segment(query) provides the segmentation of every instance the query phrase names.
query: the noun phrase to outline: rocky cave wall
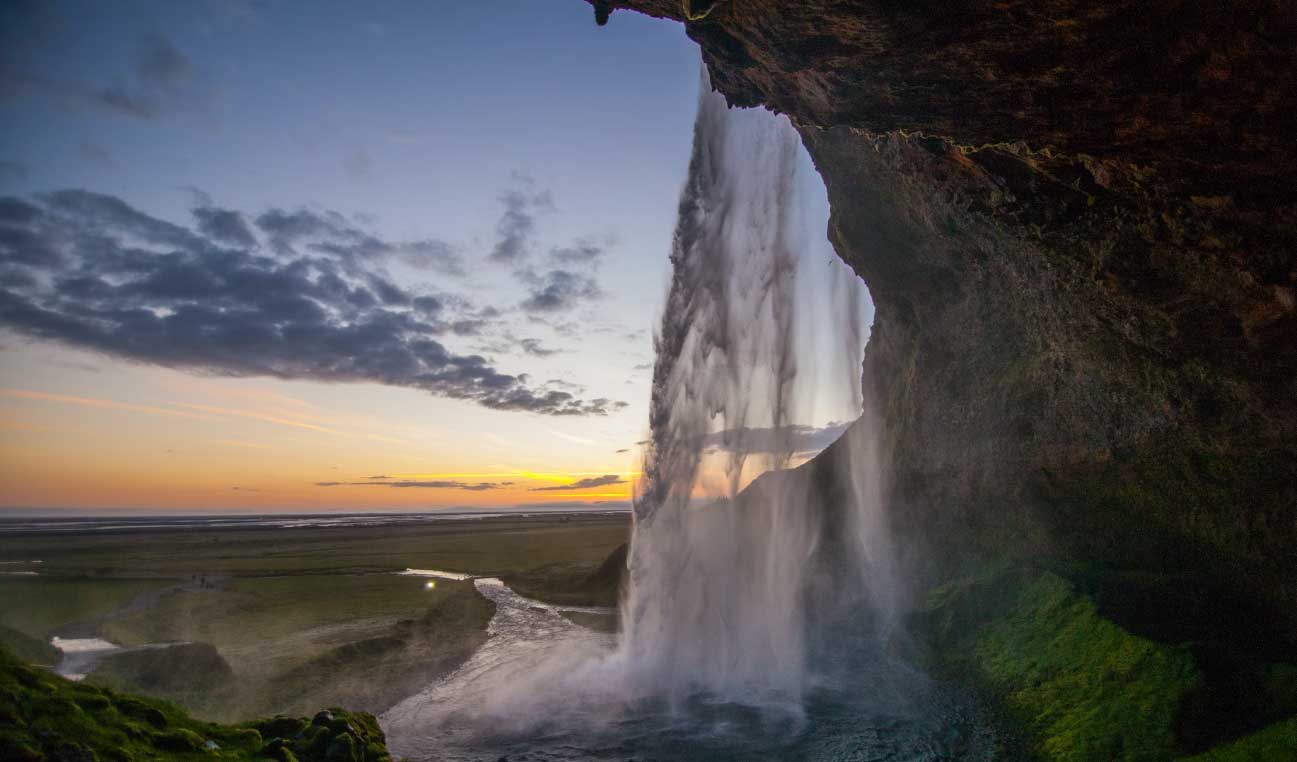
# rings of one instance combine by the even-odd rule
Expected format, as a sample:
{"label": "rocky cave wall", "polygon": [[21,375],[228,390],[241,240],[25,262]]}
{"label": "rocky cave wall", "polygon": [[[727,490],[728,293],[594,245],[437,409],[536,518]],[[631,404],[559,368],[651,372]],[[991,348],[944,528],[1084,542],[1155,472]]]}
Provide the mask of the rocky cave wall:
{"label": "rocky cave wall", "polygon": [[839,253],[868,283],[878,311],[864,372],[879,393],[892,454],[893,520],[925,573],[937,579],[968,555],[1013,556],[1085,579],[1156,580],[1131,586],[1135,610],[1180,590],[1297,644],[1297,284],[1297,10],[1282,2],[888,0],[590,0],[600,22],[621,7],[681,21],[700,45],[716,86],[737,106],[764,104],[793,118],[828,188],[832,211],[829,234]]}

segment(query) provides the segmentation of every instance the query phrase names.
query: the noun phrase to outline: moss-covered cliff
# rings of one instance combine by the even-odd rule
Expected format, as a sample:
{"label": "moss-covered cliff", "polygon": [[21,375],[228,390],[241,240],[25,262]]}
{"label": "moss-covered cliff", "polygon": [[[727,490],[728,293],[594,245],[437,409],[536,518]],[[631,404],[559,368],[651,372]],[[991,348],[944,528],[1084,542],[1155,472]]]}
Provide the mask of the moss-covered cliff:
{"label": "moss-covered cliff", "polygon": [[[620,7],[681,21],[700,46],[715,85],[737,106],[763,104],[792,117],[827,186],[832,209],[829,235],[839,253],[868,283],[878,311],[864,374],[877,393],[891,454],[892,522],[918,578],[933,586],[978,575],[988,562],[1049,571],[1121,633],[1192,655],[1193,687],[1166,693],[1169,748],[1182,754],[1254,732],[1269,720],[1250,697],[1276,663],[1292,662],[1297,646],[1297,278],[1297,13],[1285,2],[934,0],[592,0],[599,21]],[[1091,669],[1081,649],[1070,666],[1079,673]]]}

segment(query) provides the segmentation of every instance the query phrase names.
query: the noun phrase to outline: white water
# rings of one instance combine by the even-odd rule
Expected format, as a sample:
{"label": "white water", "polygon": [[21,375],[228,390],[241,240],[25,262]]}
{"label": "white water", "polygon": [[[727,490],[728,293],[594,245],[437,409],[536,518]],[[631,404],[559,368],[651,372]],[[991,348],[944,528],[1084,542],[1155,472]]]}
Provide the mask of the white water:
{"label": "white water", "polygon": [[[797,279],[811,277],[808,254],[823,237],[800,222],[807,203],[798,179],[800,139],[788,120],[761,110],[733,111],[713,92],[702,97],[689,178],[682,200],[672,256],[675,273],[657,342],[651,440],[635,510],[624,648],[641,693],[683,698],[701,691],[741,702],[797,706],[814,678],[808,667],[811,603],[821,619],[868,598],[882,623],[892,621],[895,586],[879,491],[878,449],[871,416],[856,422],[840,445],[842,474],[834,490],[790,472],[768,474],[739,496],[745,481],[760,470],[786,468],[794,455],[791,427],[825,404],[861,414],[860,354],[865,330],[858,311],[861,283],[838,262],[834,281],[809,292],[798,288]],[[824,358],[798,346],[806,326],[846,338],[828,350],[852,358],[839,375],[809,375]],[[725,457],[708,457],[704,443],[719,431],[729,432]],[[773,428],[776,447],[749,442],[751,428]],[[830,573],[838,584],[814,587],[815,573]]]}
{"label": "white water", "polygon": [[61,676],[74,681],[79,681],[92,671],[99,661],[106,656],[122,650],[121,646],[100,638],[63,638],[56,636],[49,641],[62,655],[54,671]]}
{"label": "white water", "polygon": [[397,574],[405,576],[430,577],[458,581],[466,581],[474,578],[474,575],[460,573],[435,570],[419,569],[407,568],[406,570]]}
{"label": "white water", "polygon": [[595,633],[562,617],[561,610],[608,614],[609,610],[595,607],[559,607],[524,598],[495,578],[479,578],[473,581],[478,592],[496,604],[496,611],[488,627],[488,639],[462,667],[419,694],[405,700],[384,713],[381,719],[394,754],[415,759],[452,759],[455,750],[466,752],[486,745],[486,739],[536,733],[541,723],[559,720],[573,698],[581,695],[583,705],[595,697],[584,689],[584,671],[603,669],[603,657],[612,651],[614,636]]}
{"label": "white water", "polygon": [[54,635],[49,643],[60,652],[60,659],[55,668],[55,673],[70,680],[80,681],[93,671],[104,658],[113,654],[140,651],[161,650],[188,643],[184,641],[145,644],[134,646],[122,646],[101,638],[64,638]]}
{"label": "white water", "polygon": [[[767,112],[728,110],[719,94],[701,97],[692,159],[672,253],[674,276],[657,342],[650,443],[635,506],[629,587],[620,639],[577,627],[553,607],[522,598],[494,579],[475,579],[477,590],[497,604],[486,644],[457,671],[382,716],[394,752],[415,760],[576,759],[676,760],[875,759],[918,760],[986,758],[989,748],[975,713],[884,649],[903,600],[882,504],[882,452],[869,400],[861,390],[860,371],[866,328],[863,285],[830,252],[806,191],[817,187],[791,124]],[[860,417],[822,457],[832,465],[815,473],[797,466],[793,428]]]}

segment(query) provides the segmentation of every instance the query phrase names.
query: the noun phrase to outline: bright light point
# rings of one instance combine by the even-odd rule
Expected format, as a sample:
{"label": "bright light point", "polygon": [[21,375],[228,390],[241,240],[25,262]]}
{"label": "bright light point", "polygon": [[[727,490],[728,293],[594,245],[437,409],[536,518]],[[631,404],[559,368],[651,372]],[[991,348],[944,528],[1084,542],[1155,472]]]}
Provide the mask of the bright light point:
{"label": "bright light point", "polygon": [[436,581],[430,580],[425,583],[425,589],[430,590],[435,589],[436,585]]}

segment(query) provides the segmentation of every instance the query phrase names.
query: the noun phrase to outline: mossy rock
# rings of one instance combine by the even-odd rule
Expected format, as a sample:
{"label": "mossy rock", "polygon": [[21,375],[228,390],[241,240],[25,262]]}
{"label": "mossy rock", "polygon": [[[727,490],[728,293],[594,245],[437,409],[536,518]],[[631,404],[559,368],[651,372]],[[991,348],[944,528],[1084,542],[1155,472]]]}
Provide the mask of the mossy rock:
{"label": "mossy rock", "polygon": [[[1187,710],[1207,685],[1190,645],[1160,642],[1133,634],[1105,616],[1092,598],[1056,573],[1007,565],[987,566],[979,571],[931,590],[913,623],[930,645],[930,659],[939,672],[977,686],[1004,711],[1011,728],[1026,735],[1031,752],[1041,759],[1060,762],[1157,762],[1188,757],[1180,734]],[[1293,760],[1297,720],[1278,724],[1217,747],[1194,762]],[[1278,662],[1257,673],[1254,689],[1270,717],[1291,713],[1293,665]],[[1269,756],[1286,744],[1287,756]]]}
{"label": "mossy rock", "polygon": [[175,705],[163,701],[127,695],[66,680],[23,664],[0,648],[0,760],[20,762],[146,762],[172,760],[199,762],[217,757],[228,762],[276,759],[285,762],[390,762],[383,735],[372,715],[332,708],[315,723],[299,718],[279,717],[232,726],[199,721]]}
{"label": "mossy rock", "polygon": [[157,734],[154,737],[154,745],[160,749],[176,752],[195,752],[203,749],[205,744],[204,738],[192,731],[185,729],[179,729]]}
{"label": "mossy rock", "polygon": [[301,718],[282,716],[277,716],[267,720],[258,721],[252,725],[262,736],[268,738],[291,739],[300,734],[308,725],[308,721]]}

